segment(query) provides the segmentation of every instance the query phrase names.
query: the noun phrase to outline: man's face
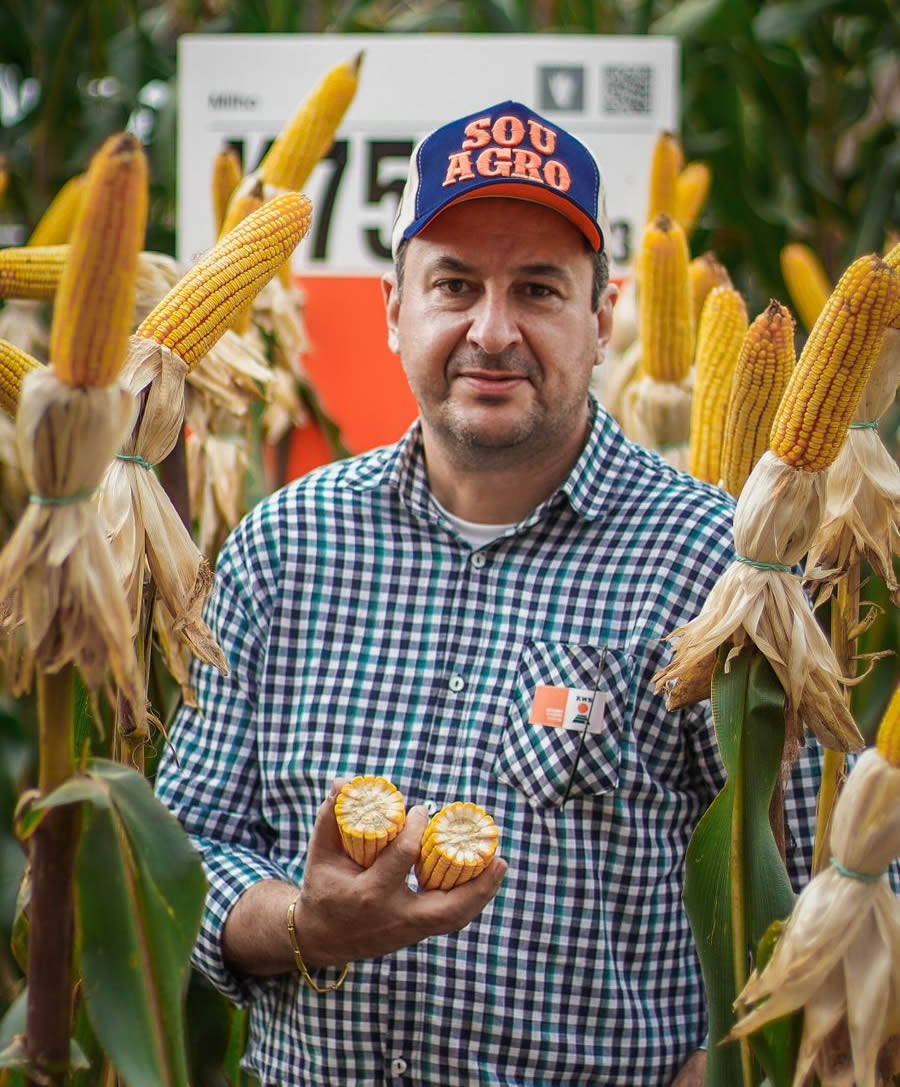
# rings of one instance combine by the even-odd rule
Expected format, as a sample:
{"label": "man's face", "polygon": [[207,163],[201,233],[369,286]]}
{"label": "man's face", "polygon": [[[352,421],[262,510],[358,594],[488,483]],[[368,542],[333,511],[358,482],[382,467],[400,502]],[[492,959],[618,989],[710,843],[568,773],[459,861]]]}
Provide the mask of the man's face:
{"label": "man's face", "polygon": [[450,207],[408,244],[401,299],[392,276],[386,277],[385,288],[390,346],[399,353],[422,418],[425,435],[437,441],[444,454],[472,467],[515,463],[551,449],[555,454],[584,442],[588,415],[587,394],[592,368],[602,360],[610,328],[613,291],[608,291],[596,313],[590,307],[594,264],[580,232],[558,213],[540,205],[509,199],[479,198]]}

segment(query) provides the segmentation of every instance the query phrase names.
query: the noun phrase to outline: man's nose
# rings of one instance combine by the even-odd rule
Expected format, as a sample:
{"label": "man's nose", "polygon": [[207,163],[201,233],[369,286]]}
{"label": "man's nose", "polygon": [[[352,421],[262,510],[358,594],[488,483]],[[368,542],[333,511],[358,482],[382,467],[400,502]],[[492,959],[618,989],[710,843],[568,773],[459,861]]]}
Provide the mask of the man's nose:
{"label": "man's nose", "polygon": [[487,354],[496,355],[521,342],[522,338],[513,301],[503,291],[494,291],[488,288],[481,295],[471,311],[471,320],[467,337],[468,341],[477,346]]}

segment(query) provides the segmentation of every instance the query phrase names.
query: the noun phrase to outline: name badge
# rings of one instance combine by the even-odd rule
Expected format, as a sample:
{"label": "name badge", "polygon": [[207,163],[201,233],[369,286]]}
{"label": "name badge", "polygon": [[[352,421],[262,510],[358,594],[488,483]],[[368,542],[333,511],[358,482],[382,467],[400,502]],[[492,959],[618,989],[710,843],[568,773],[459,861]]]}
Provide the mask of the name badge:
{"label": "name badge", "polygon": [[605,709],[608,693],[578,689],[541,685],[536,690],[528,723],[544,727],[559,728],[592,733],[601,733],[603,726]]}

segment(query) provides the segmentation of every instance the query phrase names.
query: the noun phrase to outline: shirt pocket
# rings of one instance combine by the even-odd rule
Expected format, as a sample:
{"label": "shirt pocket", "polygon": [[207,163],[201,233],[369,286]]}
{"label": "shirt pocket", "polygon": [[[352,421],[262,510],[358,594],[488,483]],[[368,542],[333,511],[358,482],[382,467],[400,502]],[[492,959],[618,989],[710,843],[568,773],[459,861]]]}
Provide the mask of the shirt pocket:
{"label": "shirt pocket", "polygon": [[[530,640],[523,647],[516,671],[511,702],[503,727],[496,767],[497,778],[521,792],[535,809],[558,807],[577,796],[605,794],[618,787],[621,741],[630,695],[631,660],[624,650],[603,646]],[[535,694],[540,686],[580,689],[605,695],[602,726],[598,732],[553,727],[530,723]]]}

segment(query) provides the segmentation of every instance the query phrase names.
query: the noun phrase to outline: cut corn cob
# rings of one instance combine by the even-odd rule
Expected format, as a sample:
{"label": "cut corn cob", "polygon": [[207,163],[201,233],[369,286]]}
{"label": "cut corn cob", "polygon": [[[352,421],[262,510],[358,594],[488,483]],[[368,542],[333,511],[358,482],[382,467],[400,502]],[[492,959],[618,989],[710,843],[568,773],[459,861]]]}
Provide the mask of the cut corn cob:
{"label": "cut corn cob", "polygon": [[819,259],[809,246],[799,243],[794,243],[784,247],[781,251],[780,258],[781,270],[792,301],[800,318],[807,330],[811,330],[823,308],[832,290],[832,284]]}
{"label": "cut corn cob", "polygon": [[659,215],[645,230],[638,265],[640,338],[642,346],[642,367],[645,374],[659,382],[679,383],[688,376],[692,362],[694,337],[691,286],[688,270],[689,256],[686,238],[682,227],[667,215]]}
{"label": "cut corn cob", "polygon": [[60,189],[36,225],[28,241],[29,245],[42,246],[62,244],[68,242],[81,206],[86,178],[86,174],[78,174],[68,180]]}
{"label": "cut corn cob", "polygon": [[753,321],[742,341],[729,392],[721,458],[721,478],[724,489],[734,496],[739,496],[754,466],[767,448],[771,424],[795,363],[794,333],[795,325],[789,309],[773,299],[766,310]]}
{"label": "cut corn cob", "polygon": [[483,872],[496,852],[499,836],[499,830],[491,817],[480,807],[472,803],[457,802],[444,808],[433,817],[424,834],[419,859],[416,866],[416,875],[422,890],[447,890],[467,882]]}
{"label": "cut corn cob", "polygon": [[655,144],[651,163],[647,217],[649,223],[661,215],[674,216],[676,209],[677,179],[684,165],[684,158],[681,144],[676,134],[665,130],[659,134]]}
{"label": "cut corn cob", "polygon": [[405,803],[402,794],[385,777],[371,776],[358,776],[342,787],[335,801],[335,813],[344,849],[350,857],[363,867],[369,867],[380,853],[400,832],[405,824]]}
{"label": "cut corn cob", "polygon": [[51,246],[25,246],[0,249],[0,298],[9,298],[48,301],[54,299],[70,247],[62,244]]}
{"label": "cut corn cob", "polygon": [[0,408],[14,420],[18,409],[22,383],[27,374],[36,369],[42,369],[43,365],[36,359],[7,341],[0,339]]}
{"label": "cut corn cob", "polygon": [[724,265],[720,263],[713,252],[707,251],[689,262],[689,275],[692,291],[694,327],[698,328],[703,305],[710,291],[719,286],[732,286],[729,274]]}
{"label": "cut corn cob", "polygon": [[770,437],[770,448],[782,462],[807,472],[822,471],[831,465],[845,439],[875,360],[880,339],[897,306],[899,275],[874,253],[855,260],[844,273],[813,327],[775,416]]}
{"label": "cut corn cob", "polygon": [[331,147],[339,125],[357,90],[362,56],[361,52],[350,62],[341,64],[329,72],[300,107],[290,122],[279,135],[260,165],[261,176],[266,183],[284,190],[298,190],[304,185],[315,166]]}
{"label": "cut corn cob", "polygon": [[71,386],[105,386],[113,384],[125,363],[134,309],[138,256],[144,240],[148,203],[148,174],[146,158],[138,141],[131,133],[120,133],[108,138],[92,160],[86,180],[82,206],[72,234],[70,252],[58,288],[51,331],[50,358],[57,376]]}
{"label": "cut corn cob", "polygon": [[876,745],[883,758],[892,766],[900,768],[900,686],[897,686],[890,701],[877,733]]}
{"label": "cut corn cob", "polygon": [[674,216],[681,225],[687,236],[690,236],[707,200],[711,185],[711,172],[709,167],[704,161],[688,162],[676,178]]}
{"label": "cut corn cob", "polygon": [[138,327],[135,335],[170,348],[190,367],[196,364],[225,333],[237,311],[250,302],[277,271],[307,232],[311,219],[311,203],[300,193],[284,193],[265,204],[242,221],[193,267],[185,275]]}
{"label": "cut corn cob", "polygon": [[746,305],[740,293],[734,287],[716,287],[708,296],[703,308],[697,335],[694,386],[691,414],[690,455],[689,471],[696,478],[717,485],[721,475],[721,451],[732,378],[748,323]]}
{"label": "cut corn cob", "polygon": [[229,202],[242,177],[242,169],[240,160],[235,150],[227,145],[216,155],[213,166],[212,193],[215,232],[217,237],[221,236],[222,228]]}

